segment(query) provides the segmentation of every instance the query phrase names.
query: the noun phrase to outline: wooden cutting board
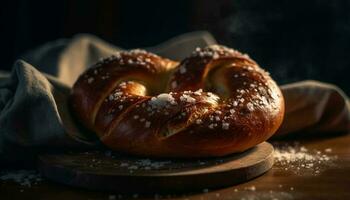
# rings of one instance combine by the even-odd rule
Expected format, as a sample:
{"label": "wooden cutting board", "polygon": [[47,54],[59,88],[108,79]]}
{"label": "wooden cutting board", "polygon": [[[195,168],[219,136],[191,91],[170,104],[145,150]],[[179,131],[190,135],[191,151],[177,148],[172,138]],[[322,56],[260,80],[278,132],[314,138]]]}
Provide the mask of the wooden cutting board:
{"label": "wooden cutting board", "polygon": [[245,152],[217,158],[195,159],[152,159],[133,157],[115,154],[109,151],[79,152],[74,152],[63,154],[49,154],[39,156],[39,169],[43,176],[51,180],[68,185],[90,189],[126,193],[153,193],[202,190],[205,189],[222,187],[236,184],[247,181],[264,173],[272,167],[273,163],[273,147],[269,143],[265,142]]}

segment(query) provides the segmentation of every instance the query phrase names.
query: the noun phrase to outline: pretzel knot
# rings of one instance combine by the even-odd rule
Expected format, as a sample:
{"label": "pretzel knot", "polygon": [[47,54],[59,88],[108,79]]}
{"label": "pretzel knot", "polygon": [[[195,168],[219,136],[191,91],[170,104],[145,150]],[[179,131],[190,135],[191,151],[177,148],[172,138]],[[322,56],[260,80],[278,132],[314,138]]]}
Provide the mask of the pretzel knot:
{"label": "pretzel knot", "polygon": [[277,130],[282,121],[284,113],[284,101],[280,90],[271,77],[246,55],[223,46],[216,45],[198,49],[180,63],[166,59],[142,50],[135,50],[118,53],[97,63],[80,76],[74,85],[70,101],[73,113],[85,126],[97,134],[104,145],[113,150],[139,155],[161,157],[198,157],[221,156],[237,152],[241,152],[266,140]]}

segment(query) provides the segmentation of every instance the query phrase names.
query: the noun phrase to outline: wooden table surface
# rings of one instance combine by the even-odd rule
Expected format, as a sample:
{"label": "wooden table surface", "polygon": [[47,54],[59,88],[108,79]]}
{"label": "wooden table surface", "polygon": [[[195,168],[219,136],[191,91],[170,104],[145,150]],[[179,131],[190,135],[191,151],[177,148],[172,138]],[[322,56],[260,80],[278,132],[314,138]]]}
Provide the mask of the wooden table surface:
{"label": "wooden table surface", "polygon": [[[256,200],[271,199],[350,199],[350,134],[328,138],[317,139],[310,140],[298,141],[303,146],[311,152],[321,151],[322,153],[326,151],[328,157],[333,158],[326,165],[312,166],[300,169],[296,164],[282,164],[277,162],[269,172],[251,181],[231,187],[212,190],[203,189],[203,191],[181,194],[163,194],[141,195],[136,193],[128,195],[122,194],[114,194],[106,192],[97,192],[74,188],[58,184],[45,180],[39,182],[31,187],[23,186],[11,181],[0,181],[0,200],[14,199],[49,199],[53,200],[57,199],[62,200],[75,199],[73,200],[122,199],[181,199],[186,200],[225,199]],[[295,141],[286,141],[290,144],[294,144]]]}

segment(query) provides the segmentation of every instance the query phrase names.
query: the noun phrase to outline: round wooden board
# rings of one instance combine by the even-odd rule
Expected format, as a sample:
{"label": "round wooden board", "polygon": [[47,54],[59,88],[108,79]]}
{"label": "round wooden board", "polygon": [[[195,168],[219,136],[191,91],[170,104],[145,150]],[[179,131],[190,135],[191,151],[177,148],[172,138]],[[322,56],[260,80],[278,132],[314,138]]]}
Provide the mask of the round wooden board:
{"label": "round wooden board", "polygon": [[54,181],[69,185],[90,189],[127,193],[131,192],[138,193],[166,192],[202,190],[205,188],[217,188],[236,184],[247,181],[264,173],[272,167],[273,163],[273,148],[271,144],[264,142],[245,152],[224,157],[200,159],[155,159],[139,158],[114,154],[109,151],[105,152],[98,151],[61,154],[49,154],[39,156],[39,169],[43,176]]}

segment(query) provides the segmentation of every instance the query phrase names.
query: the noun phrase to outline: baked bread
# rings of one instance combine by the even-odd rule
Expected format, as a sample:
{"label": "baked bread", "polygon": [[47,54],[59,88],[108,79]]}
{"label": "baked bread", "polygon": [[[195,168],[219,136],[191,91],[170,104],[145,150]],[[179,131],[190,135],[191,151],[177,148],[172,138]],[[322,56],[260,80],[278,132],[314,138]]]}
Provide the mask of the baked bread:
{"label": "baked bread", "polygon": [[104,145],[113,150],[137,155],[157,157],[202,157],[221,156],[246,150],[266,140],[275,133],[282,121],[284,113],[284,100],[280,90],[271,77],[246,55],[223,46],[215,45],[204,48],[198,48],[188,57],[179,63],[142,50],[136,50],[120,52],[95,64],[80,76],[73,87],[70,102],[73,113],[84,126],[96,133]]}

